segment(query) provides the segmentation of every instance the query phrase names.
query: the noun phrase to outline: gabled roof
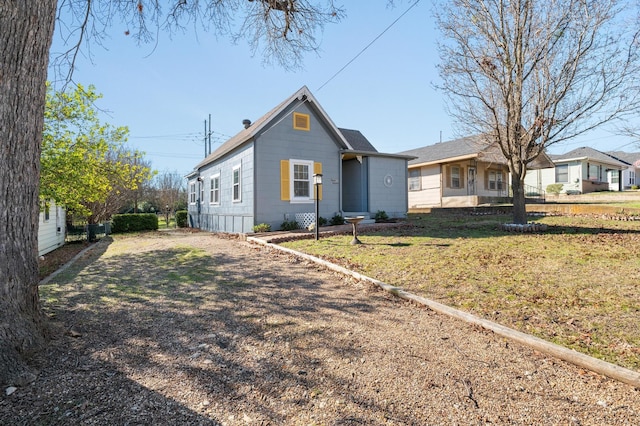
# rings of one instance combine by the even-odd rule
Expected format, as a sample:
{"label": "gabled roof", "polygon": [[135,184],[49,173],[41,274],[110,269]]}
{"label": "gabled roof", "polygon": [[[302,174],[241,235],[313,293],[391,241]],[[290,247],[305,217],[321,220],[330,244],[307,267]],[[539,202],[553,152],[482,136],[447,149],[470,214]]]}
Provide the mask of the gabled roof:
{"label": "gabled roof", "polygon": [[[409,167],[413,167],[429,165],[455,161],[459,161],[471,159],[477,159],[484,162],[503,165],[508,164],[497,142],[488,139],[482,135],[475,135],[444,142],[436,143],[436,144],[402,152],[399,154],[412,155],[417,158],[409,161]],[[527,166],[531,169],[551,168],[554,166],[548,155],[543,152]]]}
{"label": "gabled roof", "polygon": [[588,147],[581,147],[560,155],[550,155],[551,159],[555,163],[574,161],[595,161],[618,167],[625,168],[629,165],[628,164],[598,150]]}
{"label": "gabled roof", "polygon": [[360,131],[341,128],[338,128],[343,135],[351,147],[352,150],[366,152],[378,152],[364,135]]}
{"label": "gabled roof", "polygon": [[630,153],[622,151],[607,151],[606,154],[612,157],[617,160],[621,161],[630,165],[634,165],[634,163],[640,161],[640,153],[634,152]]}
{"label": "gabled roof", "polygon": [[[342,149],[354,149],[325,112],[306,86],[303,87],[257,120],[225,142],[196,166],[195,169],[197,170],[221,157],[247,142],[253,139],[272,124],[272,123],[280,114],[293,105],[296,106],[305,103],[317,113],[321,120],[323,120],[329,130],[339,142]],[[367,140],[362,136],[365,141]],[[368,145],[372,148],[371,144]]]}
{"label": "gabled roof", "polygon": [[402,152],[400,154],[416,156],[416,158],[409,161],[409,166],[425,165],[476,158],[491,162],[502,164],[506,164],[505,160],[496,144],[488,141],[484,138],[480,136],[471,136],[434,144]]}

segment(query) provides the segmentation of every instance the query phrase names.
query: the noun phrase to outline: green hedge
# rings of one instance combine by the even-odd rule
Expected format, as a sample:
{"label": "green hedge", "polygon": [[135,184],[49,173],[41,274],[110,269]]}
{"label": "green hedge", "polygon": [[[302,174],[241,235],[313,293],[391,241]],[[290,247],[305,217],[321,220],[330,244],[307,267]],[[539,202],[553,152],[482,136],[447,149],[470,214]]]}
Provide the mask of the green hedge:
{"label": "green hedge", "polygon": [[187,210],[178,210],[175,215],[177,227],[184,228],[188,226],[188,222],[187,217],[188,219],[188,214]]}
{"label": "green hedge", "polygon": [[156,214],[150,213],[148,214],[120,214],[112,216],[112,232],[117,233],[132,232],[148,230],[158,230],[158,218]]}

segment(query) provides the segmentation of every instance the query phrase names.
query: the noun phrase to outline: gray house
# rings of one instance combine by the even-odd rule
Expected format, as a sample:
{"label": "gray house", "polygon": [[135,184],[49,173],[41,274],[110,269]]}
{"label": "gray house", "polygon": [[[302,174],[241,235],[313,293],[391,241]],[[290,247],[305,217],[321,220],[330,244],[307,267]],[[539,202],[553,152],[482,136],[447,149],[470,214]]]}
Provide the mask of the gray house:
{"label": "gray house", "polygon": [[305,86],[253,123],[248,120],[243,121],[245,128],[200,162],[187,177],[189,192],[189,220],[190,226],[213,232],[251,233],[254,225],[265,223],[270,225],[272,230],[280,229],[282,222],[296,220],[302,227],[313,222],[315,207],[314,174],[322,174],[322,184],[319,188],[319,216],[329,219],[336,214],[370,216],[379,210],[385,211],[390,217],[405,217],[407,210],[407,161],[411,156],[379,153],[359,131],[337,128],[306,86]]}

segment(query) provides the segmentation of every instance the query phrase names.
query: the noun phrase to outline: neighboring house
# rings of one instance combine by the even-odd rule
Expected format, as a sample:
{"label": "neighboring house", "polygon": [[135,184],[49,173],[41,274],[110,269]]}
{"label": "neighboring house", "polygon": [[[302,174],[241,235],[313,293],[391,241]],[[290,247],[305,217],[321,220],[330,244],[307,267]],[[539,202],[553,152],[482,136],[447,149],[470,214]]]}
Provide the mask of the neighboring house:
{"label": "neighboring house", "polygon": [[[470,136],[406,151],[399,154],[416,157],[409,161],[409,209],[436,207],[468,207],[495,203],[510,202],[509,171],[506,161],[497,143],[480,136]],[[552,164],[546,155],[541,155],[532,166],[537,167],[552,167]]]}
{"label": "neighboring house", "polygon": [[237,233],[252,232],[253,226],[264,223],[270,225],[272,230],[280,230],[282,222],[296,220],[304,227],[314,218],[315,204],[313,174],[322,174],[319,201],[319,216],[328,219],[337,214],[344,216],[355,215],[371,216],[379,210],[385,211],[389,217],[405,217],[407,209],[407,156],[379,153],[359,131],[337,128],[306,86],[302,88],[255,122],[244,121],[245,128],[200,162],[187,177],[189,192],[189,225],[204,230]]}
{"label": "neighboring house", "polygon": [[38,254],[41,256],[54,250],[64,244],[65,240],[65,225],[66,221],[65,214],[65,210],[61,207],[56,205],[54,201],[42,202],[39,217],[38,240]]}
{"label": "neighboring house", "polygon": [[542,191],[546,191],[548,185],[558,183],[563,185],[561,193],[587,193],[599,191],[621,191],[624,186],[622,180],[622,172],[628,168],[629,164],[614,158],[598,150],[587,147],[581,147],[561,155],[550,155],[555,168],[532,171],[526,175],[525,183]]}
{"label": "neighboring house", "polygon": [[628,164],[627,168],[622,171],[622,176],[621,180],[623,189],[630,189],[635,186],[640,186],[640,153],[630,153],[619,151],[610,151],[605,153],[617,160],[618,160]]}

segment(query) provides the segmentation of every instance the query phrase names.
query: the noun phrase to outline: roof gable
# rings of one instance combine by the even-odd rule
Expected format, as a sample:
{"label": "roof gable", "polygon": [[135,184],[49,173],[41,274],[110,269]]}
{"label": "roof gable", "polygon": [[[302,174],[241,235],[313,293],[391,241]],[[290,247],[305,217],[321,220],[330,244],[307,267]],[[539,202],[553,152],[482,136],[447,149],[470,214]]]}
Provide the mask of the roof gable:
{"label": "roof gable", "polygon": [[[196,170],[216,160],[240,146],[257,137],[267,129],[279,122],[278,117],[289,109],[292,114],[296,107],[305,103],[315,112],[320,120],[324,123],[343,149],[354,149],[342,133],[335,125],[305,85],[303,87],[244,129],[226,141],[196,166]],[[362,134],[359,135],[368,143]]]}

